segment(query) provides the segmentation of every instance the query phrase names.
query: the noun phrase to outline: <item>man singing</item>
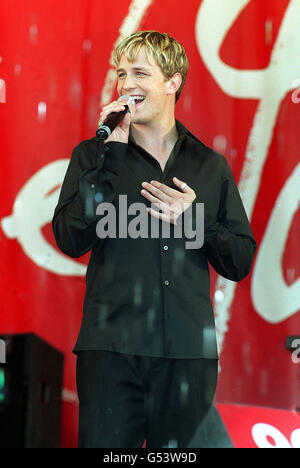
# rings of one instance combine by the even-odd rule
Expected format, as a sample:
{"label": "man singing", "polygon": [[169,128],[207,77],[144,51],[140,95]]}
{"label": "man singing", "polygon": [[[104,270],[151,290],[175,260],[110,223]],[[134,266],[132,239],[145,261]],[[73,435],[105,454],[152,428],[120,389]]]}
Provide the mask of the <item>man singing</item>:
{"label": "man singing", "polygon": [[[218,357],[213,309],[209,293],[210,284],[208,260],[218,274],[233,281],[240,281],[249,274],[256,248],[256,243],[229,165],[224,157],[206,146],[175,118],[175,107],[186,81],[188,62],[183,46],[168,34],[155,31],[140,31],[124,39],[114,50],[113,58],[116,69],[118,96],[129,95],[136,100],[135,112],[126,114],[123,121],[101,146],[96,137],[80,142],[73,151],[52,222],[57,246],[68,256],[78,257],[92,250],[86,276],[86,287],[82,324],[74,350],[77,355],[76,377],[79,400],[79,447],[128,448],[141,447],[145,439],[147,448],[176,447],[201,447],[201,441],[197,439],[197,431],[213,402],[217,383]],[[150,228],[148,236],[118,235],[122,219],[132,220],[132,213],[125,218],[119,202],[121,195],[126,196],[127,205],[144,203],[150,227],[153,219],[161,227],[168,224],[170,236],[154,235]],[[188,207],[192,212],[193,227],[201,222],[195,214],[198,203],[204,205],[204,241],[199,248],[186,248],[186,235],[176,236],[175,229],[183,219]],[[113,206],[118,216],[116,235],[99,236],[96,230],[99,220],[105,221],[104,213],[96,214],[103,203]],[[103,107],[99,122],[103,124],[108,114],[126,109],[118,100]]]}

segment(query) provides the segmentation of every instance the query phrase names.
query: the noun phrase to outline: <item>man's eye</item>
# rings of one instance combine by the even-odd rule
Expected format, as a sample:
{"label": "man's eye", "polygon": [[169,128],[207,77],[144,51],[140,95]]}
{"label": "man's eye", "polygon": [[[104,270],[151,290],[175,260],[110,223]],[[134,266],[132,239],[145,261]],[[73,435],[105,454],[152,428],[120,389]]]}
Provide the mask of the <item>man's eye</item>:
{"label": "man's eye", "polygon": [[[118,75],[118,78],[122,78],[126,75],[123,73],[122,73]],[[145,73],[141,72],[137,72],[137,75],[143,75],[144,77]]]}

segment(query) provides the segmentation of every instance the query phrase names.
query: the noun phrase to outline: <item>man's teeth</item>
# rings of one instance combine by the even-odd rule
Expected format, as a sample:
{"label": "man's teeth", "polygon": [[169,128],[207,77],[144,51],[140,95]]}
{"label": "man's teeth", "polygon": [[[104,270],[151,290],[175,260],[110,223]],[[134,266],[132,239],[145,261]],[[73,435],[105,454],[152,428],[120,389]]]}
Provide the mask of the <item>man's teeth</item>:
{"label": "man's teeth", "polygon": [[137,101],[141,101],[145,99],[145,97],[143,96],[133,96],[134,100]]}

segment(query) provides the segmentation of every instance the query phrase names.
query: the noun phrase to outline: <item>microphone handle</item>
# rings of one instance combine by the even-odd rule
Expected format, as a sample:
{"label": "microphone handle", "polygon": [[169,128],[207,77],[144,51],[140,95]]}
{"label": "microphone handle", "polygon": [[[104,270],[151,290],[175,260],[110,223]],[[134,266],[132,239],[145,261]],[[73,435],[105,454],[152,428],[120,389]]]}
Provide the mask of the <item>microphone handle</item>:
{"label": "microphone handle", "polygon": [[117,112],[112,112],[108,115],[104,121],[99,127],[96,132],[96,136],[101,140],[105,140],[109,137],[112,132],[119,124],[123,119],[125,115],[129,110],[129,109],[128,105],[125,105],[125,109],[121,111]]}

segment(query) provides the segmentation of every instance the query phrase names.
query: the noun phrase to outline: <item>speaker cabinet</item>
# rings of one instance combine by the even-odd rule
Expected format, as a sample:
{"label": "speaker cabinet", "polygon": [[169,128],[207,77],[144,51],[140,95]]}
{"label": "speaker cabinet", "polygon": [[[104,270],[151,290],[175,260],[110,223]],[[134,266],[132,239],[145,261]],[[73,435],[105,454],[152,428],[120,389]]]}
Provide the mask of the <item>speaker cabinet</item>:
{"label": "speaker cabinet", "polygon": [[61,401],[64,357],[62,353],[44,341],[33,334],[18,334],[14,335],[1,335],[0,390],[0,448],[60,448],[61,411]]}

